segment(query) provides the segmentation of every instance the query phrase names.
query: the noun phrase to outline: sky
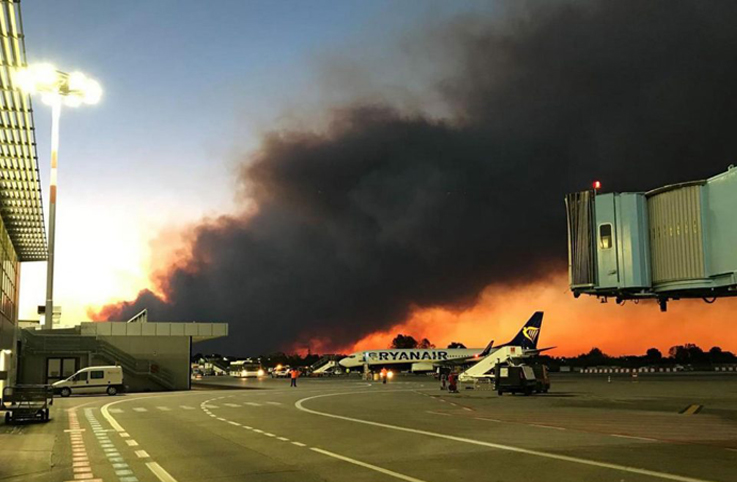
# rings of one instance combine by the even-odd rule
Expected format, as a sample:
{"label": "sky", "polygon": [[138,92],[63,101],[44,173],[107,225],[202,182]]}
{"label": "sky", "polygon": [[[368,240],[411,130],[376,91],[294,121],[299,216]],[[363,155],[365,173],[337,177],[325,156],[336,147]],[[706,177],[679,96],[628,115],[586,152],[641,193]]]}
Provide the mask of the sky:
{"label": "sky", "polygon": [[[564,193],[586,188],[594,178],[613,190],[641,190],[717,174],[734,160],[736,112],[732,91],[737,72],[731,57],[737,38],[732,27],[737,10],[727,3],[706,10],[697,2],[333,2],[42,1],[22,4],[28,62],[50,61],[63,70],[80,70],[101,81],[105,93],[100,105],[62,112],[55,296],[67,325],[89,318],[122,320],[147,307],[153,321],[228,321],[231,335],[206,347],[239,355],[283,350],[344,351],[386,344],[399,331],[442,344],[455,341],[478,346],[511,336],[535,309],[547,311],[541,343],[559,345],[558,354],[575,354],[597,346],[614,355],[691,342],[737,350],[737,337],[731,327],[737,304],[725,299],[712,306],[679,301],[664,315],[652,304],[618,306],[573,298],[567,290]],[[21,318],[31,317],[44,295],[45,265],[29,263],[22,266]],[[37,101],[35,107],[41,177],[47,181],[49,112]]]}
{"label": "sky", "polygon": [[[28,63],[49,62],[61,70],[79,70],[101,82],[105,96],[99,105],[63,111],[61,127],[55,304],[62,306],[64,323],[73,324],[88,319],[87,308],[134,296],[140,289],[150,286],[149,270],[160,261],[152,258],[151,243],[170,245],[182,226],[235,209],[234,173],[239,155],[256,147],[261,133],[275,124],[288,122],[297,107],[309,109],[302,97],[317,105],[326,93],[317,88],[318,67],[352,46],[363,55],[382,54],[374,36],[378,30],[395,39],[427,18],[441,18],[458,11],[489,10],[481,1],[452,5],[447,2],[361,2],[173,1],[41,1],[24,3],[22,11]],[[45,264],[29,263],[22,265],[20,318],[32,318],[45,297]],[[35,101],[35,121],[44,200],[48,204],[50,112],[40,101]]]}

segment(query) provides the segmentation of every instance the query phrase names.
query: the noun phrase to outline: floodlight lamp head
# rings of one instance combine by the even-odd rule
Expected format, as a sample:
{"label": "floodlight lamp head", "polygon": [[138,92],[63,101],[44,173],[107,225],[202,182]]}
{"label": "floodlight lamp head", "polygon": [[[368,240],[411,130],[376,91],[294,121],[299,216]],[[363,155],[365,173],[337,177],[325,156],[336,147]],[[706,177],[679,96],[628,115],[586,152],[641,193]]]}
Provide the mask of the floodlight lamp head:
{"label": "floodlight lamp head", "polygon": [[59,71],[49,64],[37,64],[15,71],[14,79],[15,85],[22,91],[28,94],[41,93],[43,102],[50,105],[61,102],[65,105],[71,107],[77,107],[83,103],[92,105],[98,103],[102,95],[102,90],[99,83],[80,72],[73,72],[69,74]]}

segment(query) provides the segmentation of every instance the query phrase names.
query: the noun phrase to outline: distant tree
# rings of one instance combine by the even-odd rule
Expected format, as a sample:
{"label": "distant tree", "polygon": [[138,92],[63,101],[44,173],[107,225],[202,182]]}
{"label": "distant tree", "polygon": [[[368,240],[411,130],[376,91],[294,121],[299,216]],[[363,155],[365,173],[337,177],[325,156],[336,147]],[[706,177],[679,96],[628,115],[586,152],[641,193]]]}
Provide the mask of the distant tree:
{"label": "distant tree", "polygon": [[662,353],[656,348],[651,348],[646,351],[646,357],[648,360],[655,361],[660,361],[662,358]]}
{"label": "distant tree", "polygon": [[684,345],[680,345],[674,346],[669,349],[669,356],[679,363],[687,364],[700,363],[706,362],[708,357],[705,354],[701,348],[694,344],[686,344]]}
{"label": "distant tree", "polygon": [[586,354],[580,355],[579,358],[587,364],[592,365],[606,364],[610,359],[609,357],[598,348],[594,347]]}
{"label": "distant tree", "polygon": [[408,335],[399,334],[393,339],[390,347],[395,349],[412,348],[417,348],[418,343],[412,336]]}
{"label": "distant tree", "polygon": [[423,338],[418,344],[417,347],[423,349],[435,348],[435,345],[430,342],[427,338]]}
{"label": "distant tree", "polygon": [[451,342],[446,348],[453,349],[457,348],[464,349],[467,347],[465,345],[459,342]]}

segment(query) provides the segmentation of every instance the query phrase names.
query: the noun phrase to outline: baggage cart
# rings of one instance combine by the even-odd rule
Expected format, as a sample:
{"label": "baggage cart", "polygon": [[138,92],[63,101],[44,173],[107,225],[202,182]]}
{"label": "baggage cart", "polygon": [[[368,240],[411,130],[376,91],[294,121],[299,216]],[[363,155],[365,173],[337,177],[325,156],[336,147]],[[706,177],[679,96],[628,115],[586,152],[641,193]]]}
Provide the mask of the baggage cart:
{"label": "baggage cart", "polygon": [[5,416],[6,425],[19,421],[28,421],[39,420],[45,422],[50,419],[50,412],[49,408],[53,403],[53,390],[51,386],[47,385],[15,385],[17,386],[5,387],[2,394],[2,408],[6,411]]}

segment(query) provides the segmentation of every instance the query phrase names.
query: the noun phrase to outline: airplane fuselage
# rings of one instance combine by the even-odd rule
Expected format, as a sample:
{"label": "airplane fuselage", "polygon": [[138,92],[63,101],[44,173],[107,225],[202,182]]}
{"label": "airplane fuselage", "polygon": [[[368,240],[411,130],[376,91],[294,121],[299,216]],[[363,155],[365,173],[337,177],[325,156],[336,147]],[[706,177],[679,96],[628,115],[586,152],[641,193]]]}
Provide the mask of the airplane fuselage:
{"label": "airplane fuselage", "polygon": [[481,353],[484,348],[460,349],[455,348],[453,349],[401,349],[367,350],[354,353],[342,359],[339,363],[346,368],[353,368],[360,367],[364,365],[373,366],[379,365],[406,364],[420,363],[433,365],[446,363],[456,359],[468,358]]}

